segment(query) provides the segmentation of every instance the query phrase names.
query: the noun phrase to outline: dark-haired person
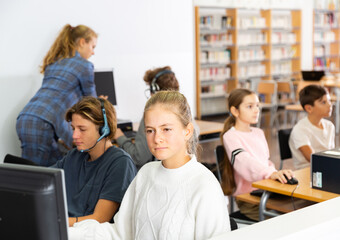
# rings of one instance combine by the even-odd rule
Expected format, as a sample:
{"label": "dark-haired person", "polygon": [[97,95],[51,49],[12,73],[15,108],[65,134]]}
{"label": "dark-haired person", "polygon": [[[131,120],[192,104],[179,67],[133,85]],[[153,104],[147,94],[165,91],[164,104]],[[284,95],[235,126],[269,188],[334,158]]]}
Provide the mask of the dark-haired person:
{"label": "dark-haired person", "polygon": [[65,173],[66,192],[70,226],[77,222],[87,219],[94,219],[100,222],[110,221],[118,208],[128,187],[136,174],[136,169],[130,156],[123,150],[112,145],[112,139],[115,134],[117,122],[115,110],[110,102],[104,99],[91,97],[85,97],[69,109],[66,114],[66,120],[71,123],[73,131],[73,140],[76,147],[68,152],[65,157],[51,167],[62,168]]}
{"label": "dark-haired person", "polygon": [[[146,141],[144,123],[144,119],[142,119],[139,125],[139,128],[136,134],[134,141],[126,137],[122,131],[118,127],[115,137],[114,137],[119,146],[129,153],[134,161],[138,169],[142,167],[146,163],[152,161],[154,158],[149,149]],[[174,73],[169,66],[168,66],[147,70],[143,78],[145,82],[149,87],[148,92],[149,90],[150,96],[161,90],[172,90],[179,91],[179,84],[176,77]]]}
{"label": "dark-haired person", "polygon": [[331,149],[335,147],[335,128],[332,122],[323,118],[332,116],[332,105],[328,91],[324,87],[317,85],[309,85],[302,89],[299,94],[299,99],[303,109],[307,112],[307,116],[299,121],[294,127],[289,140],[289,145],[292,153],[295,170],[310,166],[310,161],[312,153]]}
{"label": "dark-haired person", "polygon": [[58,141],[63,143],[67,148],[71,148],[72,144],[72,130],[63,117],[67,109],[77,102],[84,96],[96,96],[94,80],[94,71],[93,64],[87,60],[94,54],[97,41],[97,34],[90,28],[84,25],[80,25],[73,27],[67,23],[63,28],[43,60],[41,68],[41,72],[44,76],[41,87],[20,113],[17,119],[16,128],[18,136],[21,142],[22,153],[22,157],[31,160],[40,165],[45,166],[50,166],[63,157],[63,153],[58,146]]}

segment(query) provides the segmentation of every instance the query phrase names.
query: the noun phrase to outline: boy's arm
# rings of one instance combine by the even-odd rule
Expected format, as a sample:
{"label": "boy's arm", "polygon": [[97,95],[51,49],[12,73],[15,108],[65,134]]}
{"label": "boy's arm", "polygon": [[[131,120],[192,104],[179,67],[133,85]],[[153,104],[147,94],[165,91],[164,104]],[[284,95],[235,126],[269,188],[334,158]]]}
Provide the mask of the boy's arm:
{"label": "boy's arm", "polygon": [[298,148],[299,152],[300,150],[301,152],[308,162],[310,162],[311,158],[311,154],[314,152],[310,145],[303,145],[305,146],[300,146],[302,147]]}

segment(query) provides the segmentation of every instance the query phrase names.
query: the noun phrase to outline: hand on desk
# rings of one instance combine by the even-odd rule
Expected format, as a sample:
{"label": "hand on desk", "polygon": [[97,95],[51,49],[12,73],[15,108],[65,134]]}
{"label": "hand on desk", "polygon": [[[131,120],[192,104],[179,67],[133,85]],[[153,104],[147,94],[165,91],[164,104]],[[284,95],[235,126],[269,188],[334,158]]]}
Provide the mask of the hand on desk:
{"label": "hand on desk", "polygon": [[287,180],[284,175],[286,175],[288,179],[290,179],[295,176],[294,175],[292,171],[293,170],[285,169],[287,170],[282,170],[272,173],[272,176],[271,174],[270,179],[277,180],[282,183],[287,183]]}

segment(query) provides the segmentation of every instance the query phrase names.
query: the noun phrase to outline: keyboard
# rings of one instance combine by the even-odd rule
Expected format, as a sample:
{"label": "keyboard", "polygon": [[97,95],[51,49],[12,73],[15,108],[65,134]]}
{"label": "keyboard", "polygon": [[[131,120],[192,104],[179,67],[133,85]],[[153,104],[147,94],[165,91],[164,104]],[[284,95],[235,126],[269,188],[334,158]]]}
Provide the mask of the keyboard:
{"label": "keyboard", "polygon": [[135,138],[136,134],[136,131],[125,131],[124,134],[127,138]]}

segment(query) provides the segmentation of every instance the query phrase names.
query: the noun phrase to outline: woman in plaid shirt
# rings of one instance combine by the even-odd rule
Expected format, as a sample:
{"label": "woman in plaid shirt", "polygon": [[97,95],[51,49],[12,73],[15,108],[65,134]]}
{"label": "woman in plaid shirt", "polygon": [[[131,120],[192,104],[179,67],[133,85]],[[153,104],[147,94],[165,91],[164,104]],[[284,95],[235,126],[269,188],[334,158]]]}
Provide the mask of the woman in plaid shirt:
{"label": "woman in plaid shirt", "polygon": [[72,106],[84,96],[96,96],[94,80],[94,68],[92,63],[87,60],[94,54],[94,49],[97,42],[97,34],[90,28],[84,25],[80,25],[73,27],[67,23],[63,28],[48,52],[44,59],[41,67],[41,71],[44,75],[42,86],[20,113],[17,119],[16,127],[19,138],[21,142],[22,153],[22,157],[33,161],[42,166],[50,166],[64,155],[58,146],[58,142],[69,148],[72,146],[72,130],[70,126],[64,119],[65,111]]}

